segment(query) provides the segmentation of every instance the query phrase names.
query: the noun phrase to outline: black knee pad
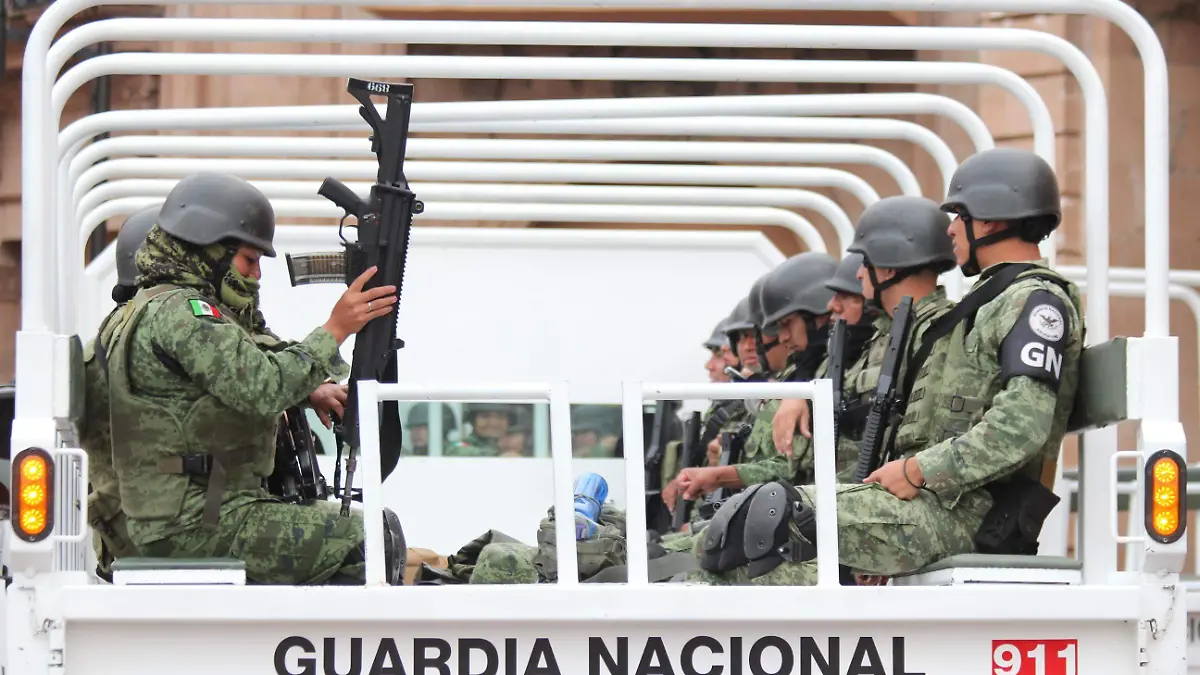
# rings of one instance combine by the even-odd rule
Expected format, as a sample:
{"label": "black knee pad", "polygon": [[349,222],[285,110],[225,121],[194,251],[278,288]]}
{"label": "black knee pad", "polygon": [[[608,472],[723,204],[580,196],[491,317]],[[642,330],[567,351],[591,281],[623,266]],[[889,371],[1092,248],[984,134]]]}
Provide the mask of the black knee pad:
{"label": "black knee pad", "polygon": [[384,507],[383,511],[384,527],[384,541],[387,583],[391,585],[404,585],[404,573],[407,561],[407,545],[400,521],[396,513],[392,509]]}

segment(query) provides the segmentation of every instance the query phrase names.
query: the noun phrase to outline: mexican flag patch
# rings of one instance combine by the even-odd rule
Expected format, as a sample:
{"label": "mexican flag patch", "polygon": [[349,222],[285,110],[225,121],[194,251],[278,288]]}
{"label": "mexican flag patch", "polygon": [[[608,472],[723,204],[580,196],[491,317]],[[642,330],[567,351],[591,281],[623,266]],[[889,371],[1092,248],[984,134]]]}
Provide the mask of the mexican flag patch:
{"label": "mexican flag patch", "polygon": [[216,318],[223,316],[218,308],[206,302],[192,298],[189,302],[194,315],[198,317],[205,316]]}

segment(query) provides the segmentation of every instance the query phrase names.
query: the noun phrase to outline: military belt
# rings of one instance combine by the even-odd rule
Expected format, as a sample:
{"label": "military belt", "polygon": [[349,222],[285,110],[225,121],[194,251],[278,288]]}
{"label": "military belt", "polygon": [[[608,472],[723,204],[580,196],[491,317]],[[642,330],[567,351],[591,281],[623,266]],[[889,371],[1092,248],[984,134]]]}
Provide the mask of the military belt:
{"label": "military belt", "polygon": [[160,459],[158,466],[159,472],[168,474],[185,475],[192,477],[208,477],[203,520],[205,527],[215,529],[218,525],[226,479],[226,473],[222,464],[215,456],[208,454],[186,454]]}

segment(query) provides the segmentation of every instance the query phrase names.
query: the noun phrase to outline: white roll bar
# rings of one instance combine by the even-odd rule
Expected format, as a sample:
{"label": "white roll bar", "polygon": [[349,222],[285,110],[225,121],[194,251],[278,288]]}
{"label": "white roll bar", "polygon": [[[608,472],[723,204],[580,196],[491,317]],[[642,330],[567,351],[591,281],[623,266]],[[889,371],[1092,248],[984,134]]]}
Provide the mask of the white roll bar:
{"label": "white roll bar", "polygon": [[[879,194],[861,177],[839,169],[811,167],[770,167],[731,165],[710,165],[508,162],[442,162],[417,160],[405,162],[406,175],[412,180],[425,181],[565,183],[592,183],[622,185],[702,185],[707,186],[834,187],[848,192],[866,207],[878,200]],[[118,158],[101,162],[83,172],[76,181],[73,198],[77,201],[89,190],[104,181],[127,178],[163,177],[178,178],[200,171],[232,173],[243,178],[286,179],[341,176],[348,180],[374,180],[379,168],[372,161],[291,159],[284,162],[268,159],[154,158]]]}
{"label": "white roll bar", "polygon": [[[68,96],[87,80],[107,74],[189,74],[269,74],[378,76],[402,71],[408,77],[448,77],[518,79],[553,77],[575,79],[652,79],[717,81],[755,79],[779,81],[935,82],[992,82],[1009,88],[1030,110],[1038,136],[1051,142],[1038,144],[1040,153],[1053,163],[1053,129],[1047,108],[1030,84],[1009,71],[979,64],[953,63],[895,63],[771,61],[705,60],[703,69],[696,69],[695,59],[662,59],[502,58],[483,60],[455,57],[376,56],[321,56],[310,59],[304,55],[160,54],[120,54],[95,57],[71,69],[54,86],[52,99],[57,120]],[[62,308],[57,313],[59,323],[69,323],[70,311]],[[48,138],[47,152],[54,152]],[[34,285],[33,292],[38,293],[42,287]],[[46,184],[53,186],[53,176]]]}
{"label": "white roll bar", "polygon": [[[635,186],[592,186],[459,183],[410,183],[410,187],[422,201],[447,202],[581,203],[617,205],[758,206],[785,208],[805,208],[817,210],[831,222],[838,240],[835,251],[840,256],[853,239],[853,225],[843,209],[830,199],[814,192],[787,189]],[[178,182],[174,180],[142,179],[126,179],[104,183],[89,191],[77,205],[76,216],[81,223],[85,214],[112,199],[135,196],[165,196]],[[318,200],[319,181],[262,181],[251,178],[252,183],[270,198]],[[348,181],[345,185],[362,197],[367,196],[373,183]],[[807,244],[810,234],[807,227],[789,222],[786,227]],[[80,230],[80,236],[85,242],[91,231]],[[277,160],[282,165],[290,160]]]}
{"label": "white roll bar", "polygon": [[[632,99],[587,99],[413,103],[411,123],[523,120],[632,118],[670,116],[748,115],[765,116],[883,115],[939,115],[961,126],[978,152],[994,147],[994,140],[981,118],[970,107],[946,96],[916,92],[906,93],[811,94],[775,95],[647,97]],[[356,105],[350,105],[215,108],[172,108],[167,116],[160,110],[117,110],[88,115],[67,125],[59,135],[59,152],[66,152],[76,144],[103,133],[140,130],[261,129],[314,129],[360,131],[363,125]],[[79,30],[103,23],[87,24]]]}
{"label": "white roll bar", "polygon": [[810,399],[813,403],[813,449],[815,472],[817,532],[817,587],[839,586],[838,546],[832,382],[826,378],[809,382],[793,383],[746,383],[678,384],[626,382],[623,387],[623,451],[625,460],[627,551],[628,584],[643,586],[648,585],[648,556],[646,532],[645,454],[642,411],[646,401],[700,399],[723,400],[750,397],[768,399]]}
{"label": "white roll bar", "polygon": [[948,191],[951,177],[958,165],[955,155],[943,139],[927,128],[911,122],[885,119],[809,118],[733,117],[708,117],[676,118],[649,118],[590,120],[556,120],[430,123],[412,124],[411,129],[416,132],[461,133],[505,133],[551,135],[579,134],[588,135],[682,136],[831,138],[850,139],[902,140],[918,145],[932,157],[942,175],[943,191]]}
{"label": "white roll bar", "polygon": [[[421,221],[432,220],[464,221],[478,220],[523,221],[539,220],[573,222],[608,222],[678,224],[715,224],[729,226],[753,226],[776,225],[785,227],[800,235],[812,251],[828,252],[815,226],[801,216],[785,209],[757,206],[738,207],[630,204],[617,209],[608,204],[569,203],[565,204],[466,202],[425,202],[425,210],[417,219]],[[159,203],[166,194],[166,189],[158,197],[127,197],[105,202],[84,216],[78,235],[76,251],[82,250],[84,234],[106,219],[119,215],[127,215],[139,209]],[[341,209],[327,200],[319,197],[315,199],[271,199],[276,216],[340,218],[343,214]],[[338,242],[330,241],[330,248],[335,248]]]}
{"label": "white roll bar", "polygon": [[[550,411],[551,456],[553,464],[554,502],[557,523],[555,538],[557,554],[558,585],[571,586],[578,585],[575,529],[564,525],[574,512],[571,437],[570,402],[567,383],[524,383],[484,386],[412,384],[382,384],[376,381],[358,381],[360,427],[367,429],[379,429],[377,403],[384,400],[427,401],[464,400],[497,400],[521,402],[549,401]],[[362,434],[360,464],[362,468],[364,527],[366,538],[366,583],[367,587],[386,585],[383,525],[383,498],[378,434]],[[645,536],[643,521],[642,530],[643,548]]]}

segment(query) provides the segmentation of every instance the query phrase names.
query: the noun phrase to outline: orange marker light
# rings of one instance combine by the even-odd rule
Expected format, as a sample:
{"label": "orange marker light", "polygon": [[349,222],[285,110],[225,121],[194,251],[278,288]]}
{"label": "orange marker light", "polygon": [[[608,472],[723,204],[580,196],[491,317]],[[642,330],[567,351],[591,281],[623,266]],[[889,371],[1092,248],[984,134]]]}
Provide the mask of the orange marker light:
{"label": "orange marker light", "polygon": [[17,536],[26,542],[36,542],[45,538],[53,531],[54,487],[54,463],[49,453],[42,448],[30,447],[17,454],[12,463],[11,500],[12,525]]}
{"label": "orange marker light", "polygon": [[1186,531],[1186,496],[1187,468],[1181,457],[1175,452],[1166,449],[1155,452],[1146,464],[1145,489],[1145,512],[1147,532],[1152,539],[1160,543],[1171,543],[1177,541]]}

